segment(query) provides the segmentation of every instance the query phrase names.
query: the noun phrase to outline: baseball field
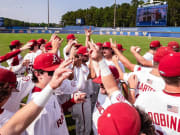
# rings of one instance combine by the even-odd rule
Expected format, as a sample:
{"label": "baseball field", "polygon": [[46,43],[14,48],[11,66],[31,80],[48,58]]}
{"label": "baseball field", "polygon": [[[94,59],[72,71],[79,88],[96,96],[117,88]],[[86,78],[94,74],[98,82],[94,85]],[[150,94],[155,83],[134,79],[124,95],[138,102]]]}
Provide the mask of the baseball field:
{"label": "baseball field", "polygon": [[[167,45],[169,41],[176,41],[180,43],[180,38],[167,38],[155,37],[151,37],[151,39],[148,39],[148,37],[127,36],[126,36],[110,35],[92,35],[91,38],[92,38],[94,42],[102,42],[109,41],[109,38],[112,38],[114,42],[116,39],[117,43],[121,43],[123,46],[123,48],[127,49],[124,53],[125,56],[128,57],[129,60],[134,63],[136,62],[129,50],[131,45],[139,46],[142,48],[141,53],[142,54],[144,54],[149,48],[149,43],[154,40],[159,40],[163,46],[165,46]],[[51,34],[0,34],[0,56],[4,55],[5,54],[9,51],[9,45],[12,40],[19,40],[23,43],[25,43],[30,40],[33,39],[40,39],[38,38],[50,39]],[[78,40],[78,42],[84,45],[85,41],[85,35],[75,34]],[[60,49],[62,56],[62,52],[63,48],[66,44],[66,38],[67,34],[59,34],[60,37],[65,39]],[[2,65],[6,66],[7,65],[6,63],[2,63]],[[23,57],[26,52],[27,54],[27,52],[28,51],[22,53]]]}

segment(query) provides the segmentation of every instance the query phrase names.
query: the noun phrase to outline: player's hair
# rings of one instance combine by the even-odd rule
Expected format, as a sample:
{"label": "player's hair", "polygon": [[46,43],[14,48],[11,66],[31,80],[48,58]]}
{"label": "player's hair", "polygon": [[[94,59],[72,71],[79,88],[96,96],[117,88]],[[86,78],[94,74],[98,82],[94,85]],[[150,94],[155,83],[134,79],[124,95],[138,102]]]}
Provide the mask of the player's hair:
{"label": "player's hair", "polygon": [[0,103],[1,103],[11,95],[12,89],[9,84],[10,83],[2,83],[1,81],[0,86]]}
{"label": "player's hair", "polygon": [[9,45],[9,48],[11,51],[17,47],[16,45],[12,46],[13,45]]}
{"label": "player's hair", "polygon": [[180,86],[180,76],[173,77],[169,77],[161,76],[168,85]]}
{"label": "player's hair", "polygon": [[32,52],[34,50],[34,46],[32,46],[29,48]]}
{"label": "player's hair", "polygon": [[140,116],[141,121],[141,125],[140,134],[139,135],[143,134],[150,135],[155,135],[156,133],[155,132],[155,128],[150,117],[149,116],[149,115],[139,108],[137,107],[135,107],[135,108],[138,112]]}
{"label": "player's hair", "polygon": [[38,83],[38,78],[35,76],[34,71],[36,71],[41,74],[45,71],[41,70],[34,70],[33,73],[32,80],[34,83]]}
{"label": "player's hair", "polygon": [[159,48],[161,47],[150,47],[150,49],[155,51]]}

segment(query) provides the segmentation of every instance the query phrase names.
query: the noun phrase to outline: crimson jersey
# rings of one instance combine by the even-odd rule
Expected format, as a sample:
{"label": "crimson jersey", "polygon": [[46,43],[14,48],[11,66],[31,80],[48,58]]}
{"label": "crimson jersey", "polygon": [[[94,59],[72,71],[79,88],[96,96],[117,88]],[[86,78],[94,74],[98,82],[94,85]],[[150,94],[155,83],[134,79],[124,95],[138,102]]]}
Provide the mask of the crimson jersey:
{"label": "crimson jersey", "polygon": [[172,94],[168,93],[163,90],[164,91],[159,91],[151,93],[144,93],[139,96],[135,103],[136,106],[138,106],[148,113],[148,114],[151,118],[153,120],[153,124],[155,125],[156,130],[159,135],[176,135],[180,134],[180,94]]}

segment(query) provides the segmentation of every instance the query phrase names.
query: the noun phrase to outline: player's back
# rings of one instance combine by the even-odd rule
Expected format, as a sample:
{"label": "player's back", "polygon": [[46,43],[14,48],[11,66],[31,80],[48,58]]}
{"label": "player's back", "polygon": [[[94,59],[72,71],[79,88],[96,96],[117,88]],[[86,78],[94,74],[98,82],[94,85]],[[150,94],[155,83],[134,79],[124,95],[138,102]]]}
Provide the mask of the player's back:
{"label": "player's back", "polygon": [[170,94],[164,91],[164,90],[151,93],[153,92],[148,93],[144,93],[139,96],[135,103],[136,106],[141,106],[139,107],[146,111],[153,121],[153,125],[154,124],[157,131],[160,135],[178,135],[180,132],[180,94]]}

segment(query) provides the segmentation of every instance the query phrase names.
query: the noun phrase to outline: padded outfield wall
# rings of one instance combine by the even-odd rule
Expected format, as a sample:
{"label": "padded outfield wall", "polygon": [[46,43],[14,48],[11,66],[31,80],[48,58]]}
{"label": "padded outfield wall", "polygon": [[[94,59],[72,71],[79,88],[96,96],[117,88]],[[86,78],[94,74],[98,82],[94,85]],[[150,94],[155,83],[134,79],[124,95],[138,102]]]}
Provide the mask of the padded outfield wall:
{"label": "padded outfield wall", "polygon": [[[143,36],[162,37],[173,37],[180,38],[180,27],[133,27],[129,28],[123,27],[115,28],[117,29],[110,28],[96,27],[92,26],[91,27],[94,32],[94,34],[107,35],[113,35],[132,36]],[[87,30],[90,26],[67,26],[63,28],[47,28],[49,29],[42,27],[10,27],[8,28],[4,27],[0,27],[0,33],[54,33],[54,32],[58,33],[62,33],[66,34],[70,33],[79,34],[84,34],[84,29],[87,28]]]}

